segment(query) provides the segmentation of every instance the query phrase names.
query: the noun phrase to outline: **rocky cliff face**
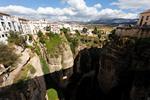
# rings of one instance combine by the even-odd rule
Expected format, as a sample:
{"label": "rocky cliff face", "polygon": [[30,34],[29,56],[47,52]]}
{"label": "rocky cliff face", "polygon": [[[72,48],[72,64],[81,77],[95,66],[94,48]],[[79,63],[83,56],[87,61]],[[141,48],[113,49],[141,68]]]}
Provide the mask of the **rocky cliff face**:
{"label": "rocky cliff face", "polygon": [[21,47],[15,46],[16,53],[19,55],[20,55],[18,64],[17,65],[14,70],[13,68],[12,71],[8,72],[7,71],[8,76],[3,82],[0,89],[0,93],[3,95],[0,95],[1,100],[2,99],[15,100],[43,100],[45,99],[46,91],[46,87],[44,78],[45,77],[41,76],[45,74],[43,73],[39,57],[29,49],[27,49],[23,50]]}
{"label": "rocky cliff face", "polygon": [[73,66],[74,58],[73,60],[73,55],[69,45],[66,43],[62,43],[60,47],[61,50],[60,51],[56,56],[52,56],[50,55],[47,57],[48,59],[49,68],[50,72],[51,73],[62,70],[65,69],[63,70],[71,68]]}
{"label": "rocky cliff face", "polygon": [[149,84],[150,80],[149,60],[148,60],[150,56],[149,53],[150,45],[147,39],[123,39],[119,39],[111,42],[105,46],[101,49],[97,48],[85,49],[81,51],[80,52],[75,60],[73,76],[70,79],[66,89],[66,100],[112,100],[110,99],[119,100],[146,100],[150,98],[149,94],[150,82]]}
{"label": "rocky cliff face", "polygon": [[[121,38],[118,37],[108,43],[102,48],[95,48],[97,47],[83,49],[79,52],[75,59],[73,59],[73,55],[69,45],[66,41],[61,43],[52,53],[49,53],[45,45],[39,43],[36,48],[29,48],[23,49],[17,46],[15,47],[16,53],[20,55],[20,60],[17,65],[14,69],[8,70],[2,74],[2,80],[0,91],[0,99],[17,100],[43,100],[48,99],[48,95],[47,90],[51,89],[55,89],[57,92],[60,100],[112,100],[110,99],[119,100],[146,100],[150,98],[150,66],[150,52],[150,44],[149,39],[143,39]],[[37,49],[36,53],[34,49]]]}
{"label": "rocky cliff face", "polygon": [[[34,48],[30,48],[22,49],[22,47],[16,46],[15,45],[15,50],[18,55],[20,55],[18,64],[17,65],[15,68],[8,72],[5,73],[7,73],[7,77],[6,79],[2,81],[1,85],[0,92],[2,95],[0,95],[0,99],[17,100],[45,100],[47,92],[48,89],[53,88],[59,91],[59,89],[64,88],[66,80],[72,75],[72,69],[73,63],[74,61],[72,52],[68,43],[67,42],[63,42],[58,46],[59,47],[54,49],[59,49],[60,52],[56,51],[57,52],[53,51],[54,52],[50,54],[47,52],[47,48],[43,45],[39,43],[39,49],[40,55],[36,55],[39,53],[34,52]],[[2,75],[5,77],[6,75]]]}

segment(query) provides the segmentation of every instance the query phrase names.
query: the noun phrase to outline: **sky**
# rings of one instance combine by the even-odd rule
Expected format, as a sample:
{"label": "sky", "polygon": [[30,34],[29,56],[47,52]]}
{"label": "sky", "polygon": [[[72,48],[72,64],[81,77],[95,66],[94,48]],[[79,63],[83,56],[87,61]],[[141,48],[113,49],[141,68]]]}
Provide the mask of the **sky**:
{"label": "sky", "polygon": [[138,18],[140,12],[141,12],[150,8],[149,3],[150,5],[150,0],[0,0],[0,12],[3,12],[11,15],[16,16],[22,17],[30,19],[47,19],[53,21],[87,21],[100,19],[113,18],[129,18],[131,19]]}

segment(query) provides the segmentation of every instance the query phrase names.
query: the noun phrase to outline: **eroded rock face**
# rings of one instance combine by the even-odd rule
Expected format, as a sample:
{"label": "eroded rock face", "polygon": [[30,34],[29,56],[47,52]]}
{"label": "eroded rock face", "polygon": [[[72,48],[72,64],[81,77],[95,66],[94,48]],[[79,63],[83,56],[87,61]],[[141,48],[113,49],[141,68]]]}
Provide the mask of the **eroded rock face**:
{"label": "eroded rock face", "polygon": [[[71,78],[70,78],[68,86],[66,90],[66,98],[68,100],[112,100],[110,99],[119,100],[147,100],[149,99],[150,85],[150,77],[149,73],[150,69],[150,54],[149,52],[150,48],[150,44],[144,40],[135,40],[134,42],[129,40],[125,40],[122,42],[121,38],[118,43],[112,43],[108,44],[101,49],[97,48],[85,49],[79,53],[76,59],[75,58],[74,68],[74,72]],[[68,93],[69,96],[67,96]]]}
{"label": "eroded rock face", "polygon": [[[35,54],[29,49],[25,49],[24,51],[21,47],[17,47],[16,45],[16,52],[19,56],[20,54],[20,59],[15,68],[15,69],[10,72],[7,72],[8,76],[5,82],[1,85],[2,87],[0,89],[0,99],[9,100],[45,100],[46,91],[46,87],[42,69],[39,57]],[[15,79],[20,76],[25,76],[21,78],[23,79],[17,80]],[[31,68],[35,70],[31,73]],[[33,67],[29,68],[31,67],[28,68],[29,65]],[[26,80],[25,77],[28,77]]]}
{"label": "eroded rock face", "polygon": [[60,47],[61,51],[60,49],[60,52],[55,55],[51,54],[54,56],[52,56],[48,54],[50,56],[46,57],[48,58],[48,61],[50,72],[51,73],[67,69],[71,68],[73,66],[74,58],[73,60],[73,55],[69,45],[66,43],[62,43],[62,45]]}

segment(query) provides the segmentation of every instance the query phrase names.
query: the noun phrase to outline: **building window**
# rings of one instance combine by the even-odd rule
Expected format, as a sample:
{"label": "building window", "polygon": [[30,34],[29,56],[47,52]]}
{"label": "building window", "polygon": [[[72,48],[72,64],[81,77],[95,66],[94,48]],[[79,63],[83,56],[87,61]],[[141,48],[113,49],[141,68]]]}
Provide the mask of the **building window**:
{"label": "building window", "polygon": [[147,22],[145,22],[144,25],[145,27],[147,24]]}
{"label": "building window", "polygon": [[9,27],[11,28],[11,24],[12,23],[8,22]]}
{"label": "building window", "polygon": [[149,16],[147,16],[146,19],[147,21],[149,18]]}
{"label": "building window", "polygon": [[8,35],[9,34],[5,34],[6,38]]}
{"label": "building window", "polygon": [[140,20],[140,24],[139,25],[141,26],[143,22],[144,16],[142,16]]}
{"label": "building window", "polygon": [[2,34],[2,37],[4,37],[4,34]]}
{"label": "building window", "polygon": [[1,22],[2,25],[4,30],[5,30],[6,26],[4,22]]}

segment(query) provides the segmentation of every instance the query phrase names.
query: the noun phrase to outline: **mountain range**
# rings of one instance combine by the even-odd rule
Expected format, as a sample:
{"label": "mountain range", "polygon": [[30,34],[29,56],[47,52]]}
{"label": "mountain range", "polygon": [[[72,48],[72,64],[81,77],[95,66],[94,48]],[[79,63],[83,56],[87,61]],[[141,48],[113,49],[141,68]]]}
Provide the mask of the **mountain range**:
{"label": "mountain range", "polygon": [[129,19],[119,18],[116,18],[112,19],[103,19],[93,20],[86,23],[91,24],[99,24],[112,25],[126,24],[134,24],[135,25],[137,23],[138,19]]}

